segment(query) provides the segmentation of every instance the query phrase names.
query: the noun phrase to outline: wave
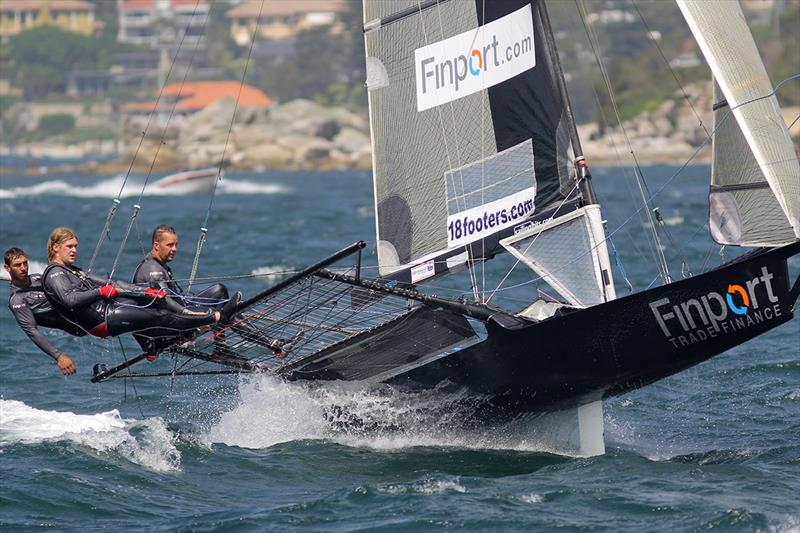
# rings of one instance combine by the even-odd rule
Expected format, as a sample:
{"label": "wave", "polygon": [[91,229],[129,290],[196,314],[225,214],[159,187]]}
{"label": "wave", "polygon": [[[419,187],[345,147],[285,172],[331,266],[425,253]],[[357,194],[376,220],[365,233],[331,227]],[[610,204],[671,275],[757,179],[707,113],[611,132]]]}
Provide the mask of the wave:
{"label": "wave", "polygon": [[355,383],[328,383],[324,385],[287,383],[270,376],[243,377],[239,385],[240,401],[236,407],[222,414],[219,420],[200,437],[207,444],[221,444],[253,449],[268,448],[282,443],[303,440],[324,440],[351,447],[365,447],[380,450],[394,450],[422,447],[453,447],[481,450],[498,449],[571,455],[568,451],[557,449],[550,443],[537,437],[545,434],[529,428],[498,427],[482,429],[462,429],[463,423],[471,413],[470,397],[434,390],[417,393],[404,393],[387,387],[367,390]]}
{"label": "wave", "polygon": [[[0,199],[11,199],[24,197],[52,195],[85,198],[116,198],[123,186],[124,176],[119,175],[84,186],[79,186],[63,180],[50,180],[26,187],[14,187],[6,189],[0,189]],[[227,178],[220,180],[217,192],[223,194],[277,194],[287,192],[289,188],[277,184],[261,183],[245,180],[234,180]],[[206,194],[210,193],[195,193],[188,191],[173,190],[152,187],[153,179],[144,190],[144,196],[176,196],[190,194]],[[129,178],[121,194],[121,198],[135,197],[140,194],[144,182],[142,178],[133,179]]]}
{"label": "wave", "polygon": [[283,265],[276,265],[272,266],[263,266],[252,270],[250,274],[257,277],[262,278],[265,282],[274,283],[283,279],[297,272],[296,268]]}
{"label": "wave", "polygon": [[65,442],[105,454],[119,457],[154,471],[180,471],[180,453],[176,447],[177,437],[167,427],[162,418],[148,418],[144,420],[127,420],[122,418],[117,410],[88,415],[83,415],[67,412],[41,410],[29,406],[23,402],[14,400],[0,400],[0,447],[17,444],[34,445],[49,442]]}

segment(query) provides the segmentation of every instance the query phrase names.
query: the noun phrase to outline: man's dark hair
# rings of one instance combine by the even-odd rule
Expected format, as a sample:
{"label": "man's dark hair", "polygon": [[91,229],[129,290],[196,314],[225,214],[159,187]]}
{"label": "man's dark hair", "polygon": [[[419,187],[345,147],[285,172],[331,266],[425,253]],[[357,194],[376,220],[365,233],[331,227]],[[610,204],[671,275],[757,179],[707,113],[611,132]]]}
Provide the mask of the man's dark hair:
{"label": "man's dark hair", "polygon": [[25,252],[21,249],[16,247],[12,247],[5,251],[4,256],[4,261],[5,265],[10,265],[13,260],[18,257],[22,256],[26,256]]}
{"label": "man's dark hair", "polygon": [[152,236],[152,243],[154,244],[160,240],[161,235],[167,233],[177,235],[177,231],[172,227],[168,225],[163,224],[157,226],[154,230]]}

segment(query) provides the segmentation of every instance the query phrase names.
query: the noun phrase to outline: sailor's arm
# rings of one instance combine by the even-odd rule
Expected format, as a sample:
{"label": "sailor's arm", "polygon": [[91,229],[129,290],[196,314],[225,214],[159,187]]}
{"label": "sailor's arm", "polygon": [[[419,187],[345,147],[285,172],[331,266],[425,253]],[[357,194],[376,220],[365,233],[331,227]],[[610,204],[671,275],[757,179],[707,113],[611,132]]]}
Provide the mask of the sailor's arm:
{"label": "sailor's arm", "polygon": [[87,277],[93,282],[99,286],[103,286],[108,284],[112,285],[120,291],[129,292],[141,292],[143,289],[137,285],[119,280],[109,280],[92,274],[88,274]]}
{"label": "sailor's arm", "polygon": [[39,330],[33,313],[27,304],[12,301],[9,306],[20,327],[36,346],[49,356],[53,358],[65,375],[73,374],[75,371],[75,367],[71,359],[65,354],[53,345]]}

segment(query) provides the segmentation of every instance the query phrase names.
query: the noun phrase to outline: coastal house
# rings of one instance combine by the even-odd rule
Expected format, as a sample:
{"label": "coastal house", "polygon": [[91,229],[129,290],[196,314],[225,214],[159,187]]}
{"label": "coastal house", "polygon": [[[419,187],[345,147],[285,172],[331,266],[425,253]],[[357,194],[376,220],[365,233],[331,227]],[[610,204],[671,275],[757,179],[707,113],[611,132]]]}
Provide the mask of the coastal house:
{"label": "coastal house", "polygon": [[205,44],[204,33],[206,21],[211,5],[204,0],[117,0],[118,10],[118,29],[117,40],[120,42],[146,46],[152,49],[161,49],[171,47],[182,41],[184,48],[191,49]]}
{"label": "coastal house", "polygon": [[46,25],[58,27],[63,30],[82,34],[87,36],[92,35],[95,29],[95,5],[91,2],[80,0],[1,0],[0,5],[0,41],[6,43],[10,37],[32,28]]}
{"label": "coastal house", "polygon": [[258,88],[246,84],[242,85],[237,81],[201,81],[171,84],[164,87],[160,100],[128,103],[120,107],[123,113],[131,115],[146,115],[155,111],[160,114],[168,114],[174,111],[174,115],[185,116],[200,111],[225,98],[239,98],[238,108],[242,109],[253,108],[257,109],[270,107],[274,101]]}
{"label": "coastal house", "polygon": [[347,0],[271,0],[263,3],[259,0],[247,0],[226,12],[225,17],[230,20],[230,36],[240,46],[249,46],[255,31],[257,39],[276,40],[292,40],[299,32],[321,26],[329,26],[334,33],[342,31],[342,27],[339,23],[342,14],[347,8]]}

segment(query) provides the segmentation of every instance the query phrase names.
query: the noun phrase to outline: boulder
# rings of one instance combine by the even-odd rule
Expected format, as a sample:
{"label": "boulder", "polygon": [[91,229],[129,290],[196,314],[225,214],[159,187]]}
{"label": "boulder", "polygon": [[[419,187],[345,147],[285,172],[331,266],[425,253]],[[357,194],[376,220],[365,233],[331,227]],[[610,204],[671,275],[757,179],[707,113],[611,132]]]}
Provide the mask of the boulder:
{"label": "boulder", "polygon": [[345,127],[332,139],[333,144],[342,151],[349,153],[357,153],[362,151],[366,148],[368,151],[370,148],[371,142],[368,136],[353,128]]}

